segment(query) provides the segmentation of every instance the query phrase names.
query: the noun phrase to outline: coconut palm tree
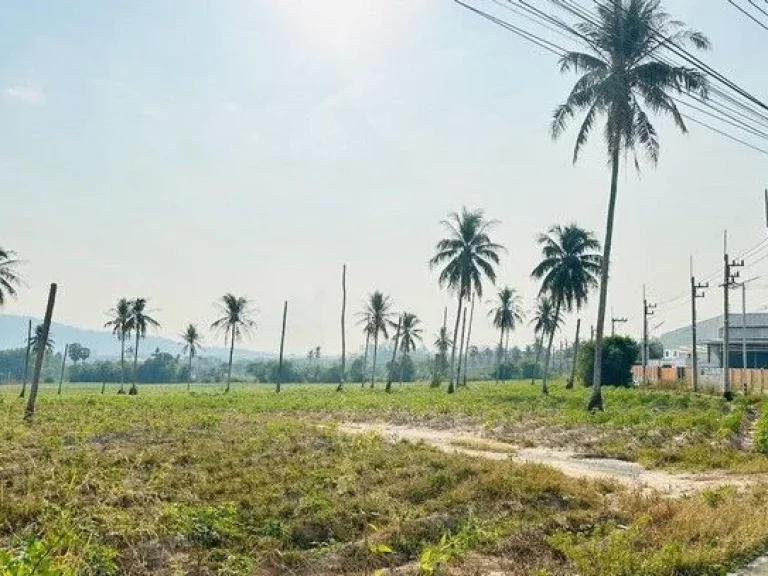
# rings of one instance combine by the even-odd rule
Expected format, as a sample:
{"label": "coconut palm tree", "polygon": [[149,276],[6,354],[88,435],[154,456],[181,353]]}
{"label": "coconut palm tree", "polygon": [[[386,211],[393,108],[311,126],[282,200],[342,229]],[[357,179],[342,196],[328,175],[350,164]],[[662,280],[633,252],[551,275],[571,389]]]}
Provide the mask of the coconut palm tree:
{"label": "coconut palm tree", "polygon": [[125,344],[131,333],[133,317],[131,311],[131,302],[125,298],[120,298],[117,303],[116,306],[108,311],[112,319],[105,323],[105,328],[111,328],[113,334],[120,340],[121,346],[121,355],[120,359],[121,373],[121,385],[118,393],[124,394],[125,370],[124,364],[125,356]]}
{"label": "coconut palm tree", "polygon": [[[556,332],[562,324],[563,320],[555,315],[555,306],[551,297],[546,295],[540,295],[537,301],[531,322],[534,328],[534,332],[537,341],[536,354],[536,365],[539,366],[540,357],[543,346],[544,339],[551,333]],[[535,379],[533,377],[531,383],[534,383]]]}
{"label": "coconut palm tree", "polygon": [[387,329],[392,316],[391,307],[392,305],[390,297],[386,296],[381,291],[374,291],[369,297],[363,310],[360,315],[361,321],[366,328],[368,334],[373,337],[374,343],[374,347],[372,369],[370,387],[374,387],[378,343],[379,335],[383,335],[384,339],[388,339],[388,333]]}
{"label": "coconut palm tree", "polygon": [[22,281],[16,270],[20,262],[13,251],[7,250],[0,248],[0,306],[4,305],[8,297],[15,297],[17,293],[17,288],[21,285]]}
{"label": "coconut palm tree", "polygon": [[605,118],[604,134],[611,168],[611,182],[603,254],[598,314],[595,337],[594,382],[588,409],[602,409],[601,380],[602,350],[615,210],[621,154],[632,152],[638,168],[637,149],[643,150],[652,164],[656,165],[659,155],[658,135],[642,105],[655,113],[671,116],[681,131],[687,132],[686,124],[675,103],[674,95],[689,93],[706,99],[708,93],[708,81],[697,69],[674,65],[658,59],[658,53],[671,45],[707,50],[711,44],[704,34],[687,29],[683,23],[673,19],[663,9],[659,0],[608,0],[598,4],[596,18],[577,24],[576,29],[589,46],[588,52],[568,52],[560,60],[561,73],[574,72],[580,76],[563,105],[556,109],[552,122],[552,138],[559,138],[578,111],[586,113],[576,140],[573,158],[575,163],[599,116]]}
{"label": "coconut palm tree", "polygon": [[438,368],[436,371],[438,374],[438,378],[435,382],[439,382],[440,377],[443,375],[447,366],[447,352],[451,345],[452,337],[446,326],[442,326],[437,334],[436,340],[433,342],[438,352],[437,358],[438,364]]}
{"label": "coconut palm tree", "polygon": [[[573,223],[564,227],[558,225],[550,228],[548,233],[539,235],[538,242],[542,249],[542,261],[532,270],[532,276],[541,281],[540,294],[549,294],[552,298],[555,307],[554,314],[557,324],[563,307],[568,313],[574,309],[579,310],[586,304],[590,290],[598,285],[597,279],[600,273],[602,257],[599,253],[600,245],[592,233],[580,228]],[[546,351],[542,390],[546,395],[548,391],[547,383],[549,364],[554,335],[553,330],[549,335],[548,345]]]}
{"label": "coconut palm tree", "polygon": [[363,312],[358,315],[360,318],[359,325],[362,325],[365,336],[365,344],[364,355],[361,374],[361,387],[364,387],[366,380],[366,374],[367,362],[370,340],[372,330],[369,318]]}
{"label": "coconut palm tree", "polygon": [[448,237],[441,240],[436,244],[436,253],[429,262],[431,268],[442,266],[439,278],[439,285],[455,291],[457,295],[457,313],[453,336],[448,393],[453,393],[458,377],[454,372],[456,349],[456,341],[464,300],[469,301],[473,294],[481,298],[483,289],[483,281],[486,277],[491,283],[495,283],[496,277],[495,266],[499,264],[500,254],[505,248],[490,239],[489,231],[497,222],[493,220],[487,220],[481,210],[470,211],[463,207],[461,214],[453,213],[441,222],[448,233]]}
{"label": "coconut palm tree", "polygon": [[229,293],[222,296],[218,304],[220,311],[223,315],[217,320],[211,324],[211,328],[219,333],[224,332],[225,338],[225,345],[230,345],[227,377],[225,393],[230,392],[233,355],[235,342],[240,340],[244,336],[249,336],[256,327],[256,322],[250,317],[253,313],[250,300],[243,296],[239,297]]}
{"label": "coconut palm tree", "polygon": [[55,345],[55,341],[49,334],[47,339],[45,339],[45,333],[43,324],[38,324],[35,328],[30,341],[31,349],[35,356],[41,348],[44,348],[45,353],[51,353]]}
{"label": "coconut palm tree", "polygon": [[[523,321],[524,315],[520,303],[520,297],[513,288],[506,286],[498,292],[495,302],[490,302],[496,305],[488,312],[491,317],[493,326],[498,329],[500,334],[498,352],[497,381],[501,376],[502,354],[504,347],[504,336],[508,334],[515,329],[517,323]],[[503,359],[506,361],[506,352]]]}
{"label": "coconut palm tree", "polygon": [[201,344],[202,340],[202,336],[198,331],[194,324],[190,323],[186,329],[181,335],[183,343],[182,354],[188,354],[188,375],[187,390],[189,390],[192,377],[192,365],[193,359],[202,348]]}
{"label": "coconut palm tree", "polygon": [[405,359],[416,347],[416,343],[423,341],[423,332],[420,319],[414,313],[404,312],[401,319],[400,334],[400,341],[399,346],[401,354],[401,368],[400,381],[402,385],[404,375]]}
{"label": "coconut palm tree", "polygon": [[133,381],[128,395],[134,395],[138,394],[137,383],[138,357],[140,339],[145,339],[148,327],[159,328],[160,324],[148,314],[147,305],[149,301],[145,298],[135,298],[131,303],[131,309],[130,313],[131,317],[131,331],[135,334],[134,352]]}

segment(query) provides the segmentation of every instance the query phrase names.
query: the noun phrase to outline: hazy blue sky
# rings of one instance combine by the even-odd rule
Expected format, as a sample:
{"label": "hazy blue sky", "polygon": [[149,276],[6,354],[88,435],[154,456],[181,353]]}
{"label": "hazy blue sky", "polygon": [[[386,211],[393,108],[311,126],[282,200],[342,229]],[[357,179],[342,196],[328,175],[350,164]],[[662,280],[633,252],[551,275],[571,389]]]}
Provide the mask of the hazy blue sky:
{"label": "hazy blue sky", "polygon": [[[214,301],[226,290],[250,296],[257,302],[259,329],[248,348],[277,349],[283,299],[290,300],[287,349],[296,353],[317,345],[337,353],[341,263],[349,264],[349,340],[354,349],[362,342],[353,317],[366,293],[378,288],[391,295],[397,307],[418,312],[431,342],[451,297],[440,291],[426,263],[441,232],[439,220],[462,205],[481,208],[502,222],[494,236],[509,249],[499,273],[500,281],[518,288],[529,308],[538,289],[528,276],[537,259],[536,235],[552,224],[574,221],[603,235],[609,178],[601,142],[597,140],[576,167],[571,164],[572,133],[555,145],[547,130],[552,109],[564,98],[574,78],[558,76],[555,58],[465,11],[449,0],[160,0],[63,2],[50,0],[6,3],[0,27],[0,168],[2,246],[16,250],[27,262],[22,270],[28,285],[5,312],[42,314],[49,281],[60,282],[56,320],[94,329],[119,296],[148,296],[166,335],[176,335],[189,320],[206,327],[215,317]],[[610,301],[617,314],[630,317],[629,332],[640,330],[642,282],[652,297],[663,302],[687,290],[689,253],[695,255],[697,271],[709,273],[721,265],[722,230],[728,227],[734,252],[749,248],[766,235],[761,192],[768,183],[768,159],[692,125],[689,137],[661,124],[662,158],[658,169],[628,170],[621,176]],[[768,98],[768,35],[721,0],[668,0],[668,10],[710,36],[716,49],[705,58],[763,98]],[[686,298],[658,308],[662,330],[684,324],[690,311]],[[482,305],[473,335],[484,344],[496,341]],[[702,318],[720,312],[721,294],[713,289],[701,304]],[[751,294],[755,308],[768,305],[768,290]],[[587,329],[596,316],[592,306],[581,314]],[[745,274],[768,274],[768,259]],[[531,333],[526,327],[513,340],[528,343]]]}

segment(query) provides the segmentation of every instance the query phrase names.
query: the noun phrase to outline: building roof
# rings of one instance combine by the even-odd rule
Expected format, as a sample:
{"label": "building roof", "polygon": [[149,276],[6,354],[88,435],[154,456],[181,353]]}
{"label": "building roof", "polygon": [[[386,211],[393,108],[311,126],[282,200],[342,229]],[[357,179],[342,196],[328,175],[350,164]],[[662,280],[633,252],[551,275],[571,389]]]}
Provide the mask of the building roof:
{"label": "building roof", "polygon": [[[746,313],[747,340],[753,342],[768,343],[768,313]],[[697,322],[697,338],[699,343],[715,342],[722,343],[723,315]],[[690,348],[692,335],[691,325],[665,333],[659,337],[665,348]],[[743,319],[741,314],[730,313],[729,318],[732,339],[741,338],[741,331]]]}

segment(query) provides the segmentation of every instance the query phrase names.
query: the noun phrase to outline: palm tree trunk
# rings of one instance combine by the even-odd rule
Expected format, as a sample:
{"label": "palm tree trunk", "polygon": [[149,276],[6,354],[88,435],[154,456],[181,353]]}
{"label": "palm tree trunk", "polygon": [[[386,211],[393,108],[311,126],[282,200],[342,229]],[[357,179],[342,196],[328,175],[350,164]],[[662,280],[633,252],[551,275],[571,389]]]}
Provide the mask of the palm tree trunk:
{"label": "palm tree trunk", "polygon": [[374,350],[372,370],[371,377],[370,387],[374,389],[375,373],[377,356],[378,334],[378,329],[374,336]]}
{"label": "palm tree trunk", "polygon": [[400,383],[401,385],[405,382],[404,381],[405,360],[408,356],[408,352],[406,351],[401,351],[401,356],[400,377]]}
{"label": "palm tree trunk", "polygon": [[497,369],[496,380],[497,384],[501,379],[502,359],[503,346],[504,336],[504,330],[503,326],[500,330],[500,336],[497,354]]}
{"label": "palm tree trunk", "polygon": [[366,376],[367,360],[369,348],[370,332],[366,330],[366,339],[364,356],[364,360],[362,368],[361,388],[365,386]]}
{"label": "palm tree trunk", "polygon": [[189,355],[188,368],[188,374],[187,391],[191,390],[190,389],[192,378],[192,361],[193,357],[192,348],[190,347]]}
{"label": "palm tree trunk", "polygon": [[121,336],[121,385],[119,391],[120,394],[124,393],[125,370],[124,367],[125,342],[126,334],[122,333]]}
{"label": "palm tree trunk", "polygon": [[508,328],[506,331],[506,336],[504,354],[504,363],[507,364],[509,360],[508,356],[509,344],[510,331]]}
{"label": "palm tree trunk", "polygon": [[394,340],[394,343],[392,359],[389,367],[388,374],[387,382],[385,388],[386,392],[390,392],[393,378],[393,372],[395,365],[399,341],[400,333],[402,322],[402,316],[399,316],[398,322]]}
{"label": "palm tree trunk", "polygon": [[58,388],[57,395],[61,395],[63,381],[65,370],[65,366],[68,349],[68,344],[65,344],[64,354],[62,359],[62,363],[60,375],[60,380]]}
{"label": "palm tree trunk", "polygon": [[138,377],[137,372],[138,355],[139,345],[140,331],[137,327],[136,333],[134,353],[133,381],[131,387],[129,390],[129,395],[135,395],[138,393],[137,384]]}
{"label": "palm tree trunk", "polygon": [[569,380],[566,386],[566,389],[572,389],[574,386],[578,353],[580,332],[581,319],[579,318],[577,321],[576,334],[574,343],[573,356],[571,375]]}
{"label": "palm tree trunk", "polygon": [[50,330],[50,326],[53,314],[57,290],[57,284],[53,283],[50,286],[48,299],[41,337],[42,343],[38,348],[32,380],[30,388],[30,392],[25,411],[24,420],[30,423],[34,415],[35,407],[42,367]]}
{"label": "palm tree trunk", "polygon": [[28,372],[30,352],[32,334],[32,320],[29,320],[28,325],[28,333],[25,359],[23,381],[23,385],[19,397],[24,398],[26,391],[27,382],[28,376]]}
{"label": "palm tree trunk", "polygon": [[602,377],[602,344],[604,329],[607,300],[610,260],[619,171],[621,136],[615,136],[614,149],[612,155],[612,168],[611,187],[608,210],[601,272],[600,291],[598,315],[595,337],[593,378],[592,393],[587,407],[588,411],[597,410],[603,410],[603,403],[601,391]]}
{"label": "palm tree trunk", "polygon": [[[543,346],[544,333],[536,341],[536,350],[535,369],[538,370],[539,366],[540,358]],[[535,373],[531,380],[531,385],[535,384]]]}
{"label": "palm tree trunk", "polygon": [[345,321],[346,299],[347,294],[346,291],[346,265],[343,265],[342,278],[342,307],[340,324],[341,322],[341,342],[342,346],[341,363],[340,380],[336,390],[340,392],[343,388],[345,377],[346,346],[345,341]]}
{"label": "palm tree trunk", "polygon": [[278,372],[275,392],[279,393],[281,389],[283,362],[284,345],[286,325],[287,313],[288,301],[285,301],[284,306],[281,337],[280,345],[279,358]]}
{"label": "palm tree trunk", "polygon": [[475,300],[473,295],[470,312],[470,318],[465,349],[464,368],[463,384],[465,387],[467,382],[468,360],[468,356],[470,345],[471,336],[473,321],[474,310]]}
{"label": "palm tree trunk", "polygon": [[450,368],[450,375],[448,391],[449,394],[455,392],[455,375],[454,371],[455,361],[456,347],[459,325],[462,309],[462,294],[460,289],[459,294],[457,312],[455,326],[452,343],[452,350]]}
{"label": "palm tree trunk", "polygon": [[462,352],[464,345],[464,341],[466,326],[466,312],[468,311],[464,308],[463,312],[461,336],[460,343],[458,363],[457,369],[456,384],[457,389],[460,384],[460,378],[462,367]]}
{"label": "palm tree trunk", "polygon": [[543,376],[542,391],[544,395],[548,394],[548,376],[550,359],[554,336],[558,325],[561,302],[559,297],[556,305],[553,325],[549,335],[549,340],[545,359],[545,363]]}
{"label": "palm tree trunk", "polygon": [[231,386],[231,373],[232,369],[233,357],[235,329],[233,324],[231,328],[230,349],[229,356],[228,369],[226,385],[225,389],[225,393],[229,393]]}
{"label": "palm tree trunk", "polygon": [[105,393],[106,381],[103,381],[101,391],[102,396]]}

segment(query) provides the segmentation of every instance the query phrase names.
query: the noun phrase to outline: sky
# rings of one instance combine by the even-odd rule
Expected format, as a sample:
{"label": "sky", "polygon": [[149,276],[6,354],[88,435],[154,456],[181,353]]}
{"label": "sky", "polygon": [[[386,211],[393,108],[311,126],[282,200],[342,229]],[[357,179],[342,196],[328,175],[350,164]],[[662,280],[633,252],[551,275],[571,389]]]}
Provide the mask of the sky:
{"label": "sky", "polygon": [[[367,294],[378,288],[392,297],[395,309],[416,312],[424,323],[426,342],[432,343],[446,305],[453,316],[455,297],[440,289],[427,263],[443,233],[439,220],[466,205],[500,221],[492,237],[507,248],[498,272],[499,282],[517,288],[527,309],[532,308],[539,287],[529,276],[539,256],[536,236],[553,225],[574,222],[603,238],[610,176],[601,140],[596,138],[576,165],[572,163],[573,130],[553,143],[548,122],[575,79],[558,73],[556,58],[446,0],[132,0],[37,1],[8,3],[0,26],[0,191],[0,245],[20,254],[25,285],[3,313],[43,315],[49,282],[59,283],[55,320],[87,328],[100,328],[118,297],[146,296],[164,335],[174,337],[191,321],[203,327],[208,343],[224,339],[206,329],[217,316],[216,300],[227,291],[253,299],[259,330],[243,347],[266,351],[278,349],[283,300],[289,300],[286,350],[295,354],[319,345],[328,354],[339,353],[340,276],[342,263],[348,266],[348,350],[357,351],[364,340],[354,318]],[[637,336],[641,331],[643,283],[651,300],[661,303],[651,323],[655,335],[689,321],[689,256],[701,277],[722,268],[723,231],[728,228],[730,252],[739,254],[767,237],[761,190],[768,186],[768,158],[693,125],[687,136],[660,120],[661,160],[658,166],[621,170],[609,300],[615,315],[630,319],[621,331]],[[715,47],[704,59],[760,97],[768,99],[768,35],[723,1],[667,0],[668,11],[709,36]],[[490,345],[498,339],[486,316],[495,287],[488,285],[476,312],[473,341]],[[760,278],[748,292],[750,310],[768,307],[768,258],[743,272]],[[587,328],[596,321],[596,292],[587,308],[568,316],[562,339],[572,340],[577,316]],[[722,292],[713,285],[698,309],[702,319],[722,312]],[[523,324],[512,337],[521,346],[532,341],[531,329]]]}

